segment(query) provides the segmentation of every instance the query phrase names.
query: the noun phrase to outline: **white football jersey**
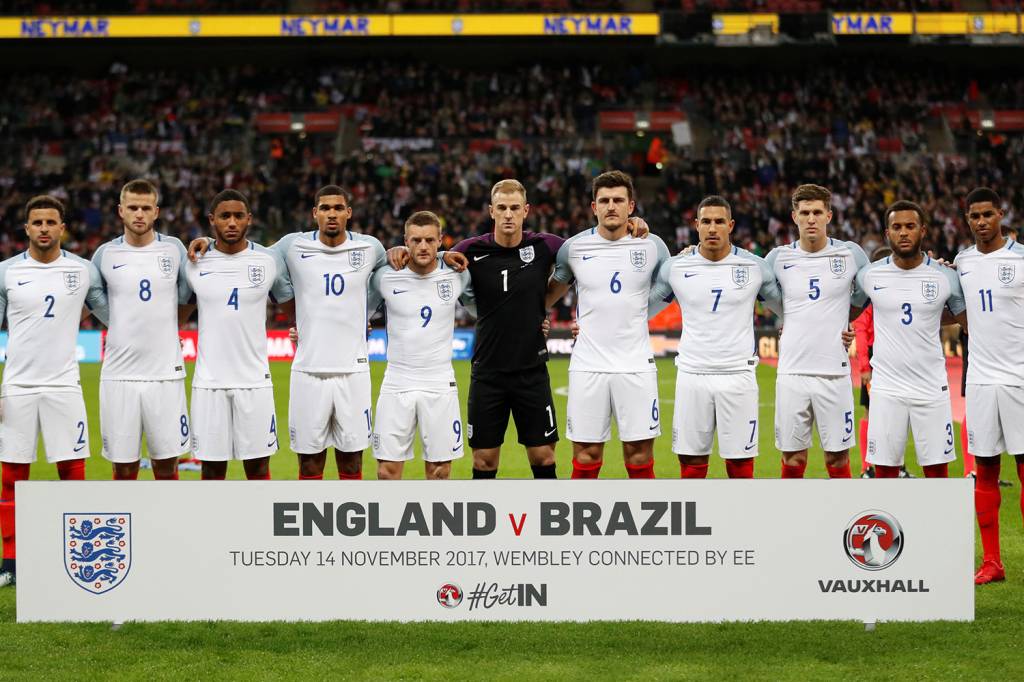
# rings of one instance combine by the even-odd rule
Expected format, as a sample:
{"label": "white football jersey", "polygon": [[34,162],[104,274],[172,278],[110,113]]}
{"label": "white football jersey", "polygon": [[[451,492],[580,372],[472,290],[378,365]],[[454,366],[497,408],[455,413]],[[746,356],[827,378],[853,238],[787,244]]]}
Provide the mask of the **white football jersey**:
{"label": "white football jersey", "polygon": [[87,306],[97,318],[107,323],[107,301],[99,274],[91,262],[61,250],[61,256],[51,263],[41,263],[30,257],[27,251],[0,263],[0,320],[6,314],[9,334],[2,386],[3,395],[37,393],[38,389],[80,391],[77,350],[78,333],[83,306]]}
{"label": "white football jersey", "polygon": [[641,240],[627,235],[614,241],[603,238],[596,228],[590,228],[567,240],[558,252],[553,278],[566,284],[574,279],[577,292],[577,316],[580,332],[572,351],[570,371],[631,373],[656,371],[648,331],[648,304],[653,281],[661,264],[669,259],[669,252],[663,241],[653,233]]}
{"label": "white football jersey", "polygon": [[320,241],[318,231],[287,234],[271,248],[284,259],[289,289],[293,289],[296,302],[296,327],[300,339],[292,366],[294,370],[315,373],[345,373],[369,371],[366,337],[367,301],[370,277],[375,270],[386,265],[386,253],[380,242],[372,236],[349,232],[345,241],[334,248]]}
{"label": "white football jersey", "polygon": [[968,384],[992,384],[1010,386],[1024,386],[1024,364],[1012,359],[1018,349],[1024,348],[1024,248],[1014,240],[1008,240],[1004,247],[988,254],[980,254],[973,245],[961,253],[954,259],[967,308],[969,340]]}
{"label": "white football jersey", "polygon": [[420,275],[407,268],[397,271],[387,267],[377,270],[372,278],[371,306],[383,299],[386,309],[388,343],[387,350],[387,366],[381,388],[381,392],[396,392],[412,390],[445,391],[456,386],[451,360],[456,304],[468,286],[470,279],[469,272],[456,273],[442,264],[426,275]]}
{"label": "white football jersey", "polygon": [[703,374],[735,373],[755,370],[758,360],[753,324],[754,307],[758,299],[777,304],[781,295],[776,280],[765,260],[745,250],[734,246],[729,254],[721,261],[711,261],[703,257],[698,250],[689,255],[679,255],[666,261],[658,271],[655,296],[668,298],[674,295],[681,308],[683,323],[676,364],[680,371]]}
{"label": "white football jersey", "polygon": [[178,332],[178,305],[188,303],[192,293],[182,265],[186,260],[186,250],[179,239],[157,233],[154,241],[143,247],[128,245],[123,236],[100,245],[91,260],[99,272],[109,299],[110,319],[100,380],[138,380],[153,381],[185,378],[185,372]]}
{"label": "white football jersey", "polygon": [[198,351],[193,388],[251,388],[272,386],[267,356],[267,340],[266,327],[268,294],[276,301],[288,301],[291,293],[283,274],[284,268],[277,254],[251,241],[243,252],[228,255],[211,247],[198,263],[186,262],[186,274],[198,307]]}
{"label": "white football jersey", "polygon": [[810,253],[802,249],[798,242],[774,248],[765,259],[777,280],[782,294],[784,322],[780,342],[778,374],[844,376],[850,373],[849,355],[842,342],[841,333],[848,328],[850,306],[864,307],[866,298],[856,285],[855,274],[869,262],[865,253],[857,243],[829,238],[826,246],[818,252]]}
{"label": "white football jersey", "polygon": [[891,256],[866,266],[857,276],[861,288],[872,301],[875,340],[872,357],[872,390],[908,398],[934,398],[949,394],[945,359],[940,340],[941,316],[946,306],[955,316],[965,309],[961,287],[955,272],[926,256],[919,266],[911,270],[898,268]]}

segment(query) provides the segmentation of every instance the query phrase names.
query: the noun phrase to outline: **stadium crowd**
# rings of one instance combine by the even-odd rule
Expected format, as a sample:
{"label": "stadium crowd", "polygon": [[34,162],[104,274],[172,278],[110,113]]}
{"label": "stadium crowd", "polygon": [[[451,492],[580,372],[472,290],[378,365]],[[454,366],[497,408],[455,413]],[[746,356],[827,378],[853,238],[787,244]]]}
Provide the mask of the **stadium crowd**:
{"label": "stadium crowd", "polygon": [[[467,67],[439,69],[423,63],[384,63],[369,71],[356,64],[325,66],[313,77],[241,67],[186,72],[137,70],[117,63],[102,77],[69,79],[37,72],[2,77],[7,98],[0,105],[0,256],[7,257],[25,248],[21,209],[30,196],[48,191],[70,204],[68,249],[86,256],[122,229],[116,214],[117,190],[128,179],[141,176],[156,178],[163,191],[163,227],[186,241],[207,231],[204,202],[223,187],[236,187],[251,197],[257,221],[256,239],[267,242],[309,225],[309,196],[331,180],[351,188],[355,196],[354,228],[393,244],[406,217],[415,210],[432,209],[444,218],[448,242],[488,229],[487,190],[500,177],[519,177],[530,190],[532,228],[566,236],[591,223],[588,188],[591,177],[610,167],[649,179],[638,209],[675,250],[696,240],[690,224],[697,201],[711,191],[733,200],[739,242],[760,254],[794,238],[788,199],[793,187],[810,179],[833,189],[836,233],[871,249],[881,243],[880,213],[895,197],[919,200],[932,217],[932,248],[950,259],[969,238],[960,203],[968,187],[983,184],[1003,188],[1010,222],[1024,209],[1020,186],[1024,137],[954,130],[957,153],[930,152],[925,127],[935,106],[984,97],[988,106],[1014,108],[1024,104],[1024,79],[990,74],[969,79],[937,69],[914,67],[892,75],[881,61],[863,64],[861,69],[817,68],[754,76],[725,68],[699,68],[684,76],[662,77],[639,67],[541,65],[500,70]],[[598,132],[601,109],[643,107],[685,110],[695,125],[705,122],[705,153],[674,147],[666,134],[662,168],[656,171],[645,153],[648,142],[631,134]],[[328,110],[347,106],[359,135],[344,149],[337,134],[270,135],[257,132],[255,118],[265,112]]]}

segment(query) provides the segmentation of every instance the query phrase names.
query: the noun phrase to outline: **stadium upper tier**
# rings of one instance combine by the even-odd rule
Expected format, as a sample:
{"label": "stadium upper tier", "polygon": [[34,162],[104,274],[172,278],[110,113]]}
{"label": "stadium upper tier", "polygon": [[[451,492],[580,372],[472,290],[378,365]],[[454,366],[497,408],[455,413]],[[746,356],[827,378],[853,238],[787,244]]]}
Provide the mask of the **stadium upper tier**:
{"label": "stadium upper tier", "polygon": [[[920,201],[932,217],[932,247],[949,257],[968,239],[959,204],[970,187],[985,184],[998,188],[1009,204],[1009,223],[1024,209],[1024,135],[992,129],[991,110],[1012,114],[1024,108],[1024,78],[995,68],[966,74],[921,64],[892,71],[885,60],[866,60],[822,62],[767,74],[721,66],[686,69],[671,77],[637,66],[617,67],[560,63],[517,68],[441,68],[425,62],[336,63],[312,70],[223,67],[188,71],[150,70],[118,64],[96,79],[33,71],[0,77],[6,97],[0,103],[0,254],[6,257],[24,248],[22,206],[34,194],[55,193],[70,204],[68,248],[85,255],[122,230],[116,212],[118,188],[130,178],[149,177],[163,188],[161,225],[186,240],[207,231],[205,203],[220,189],[231,186],[249,194],[258,223],[254,237],[265,242],[310,225],[311,196],[319,186],[339,181],[356,195],[352,228],[395,243],[406,215],[427,208],[444,216],[448,240],[489,229],[488,190],[497,179],[517,176],[529,190],[531,228],[569,235],[592,223],[588,182],[597,172],[618,167],[638,177],[639,210],[674,249],[697,238],[689,227],[695,204],[707,193],[723,193],[733,202],[738,242],[760,253],[793,238],[788,195],[796,184],[815,181],[834,190],[834,232],[871,248],[881,243],[882,209],[897,197]],[[664,127],[611,132],[604,115],[625,109],[674,111],[690,139]],[[332,124],[322,132],[286,125],[279,131],[262,125],[267,120],[301,120],[298,112],[322,112]]]}

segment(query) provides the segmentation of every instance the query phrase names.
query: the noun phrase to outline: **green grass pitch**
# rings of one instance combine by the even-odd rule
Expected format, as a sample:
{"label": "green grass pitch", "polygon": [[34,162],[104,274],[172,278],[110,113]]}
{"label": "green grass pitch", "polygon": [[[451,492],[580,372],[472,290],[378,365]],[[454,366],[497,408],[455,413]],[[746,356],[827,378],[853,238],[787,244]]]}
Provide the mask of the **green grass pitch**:
{"label": "green grass pitch", "polygon": [[[75,625],[15,624],[15,590],[0,588],[0,679],[71,678],[88,671],[89,678],[219,678],[474,679],[673,679],[731,675],[743,679],[826,679],[858,676],[866,679],[949,678],[1006,680],[1024,677],[1024,658],[1018,651],[1024,620],[1024,539],[1019,502],[1020,489],[1011,459],[1004,457],[1002,477],[1014,483],[1002,492],[1003,553],[1009,581],[977,590],[976,623],[881,624],[875,632],[865,632],[862,624],[849,622],[689,624],[629,623],[554,624],[407,624],[348,622],[321,624],[165,623],[127,624],[115,632],[103,624]],[[761,398],[760,449],[756,476],[778,477],[780,460],[773,444],[774,368],[762,365],[758,371]],[[678,478],[678,463],[669,446],[675,370],[668,359],[659,363],[663,433],[656,443],[656,472],[659,477]],[[288,364],[272,363],[282,448],[271,460],[274,479],[296,479],[297,460],[287,446]],[[98,365],[82,365],[82,379],[89,411],[92,458],[87,465],[88,479],[110,479],[110,466],[99,456]],[[504,478],[529,478],[529,468],[511,423],[499,475]],[[568,361],[560,358],[549,363],[561,431],[564,427]],[[623,478],[625,474],[617,440],[608,445],[602,477]],[[572,450],[565,440],[557,448],[559,477],[568,476]],[[464,410],[469,375],[468,362],[455,363]],[[453,467],[453,478],[470,478],[471,458],[468,451]],[[807,476],[825,477],[820,449],[813,449]],[[33,466],[32,479],[56,478],[55,468],[44,463]],[[406,466],[406,478],[423,478],[419,459]],[[722,461],[713,457],[709,476],[724,477]],[[363,460],[365,477],[374,478],[374,461],[368,453]],[[372,364],[375,396],[385,365]],[[241,466],[232,462],[228,477],[243,478]],[[333,460],[328,457],[328,477],[335,475]],[[962,473],[959,461],[950,467],[953,475]],[[197,479],[199,474],[182,472],[183,480]]]}

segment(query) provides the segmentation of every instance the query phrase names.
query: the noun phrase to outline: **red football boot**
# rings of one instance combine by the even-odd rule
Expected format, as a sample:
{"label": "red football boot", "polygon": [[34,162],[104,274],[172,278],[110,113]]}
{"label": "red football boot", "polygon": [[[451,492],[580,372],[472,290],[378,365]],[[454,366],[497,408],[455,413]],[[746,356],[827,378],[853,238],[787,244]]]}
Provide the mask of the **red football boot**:
{"label": "red football boot", "polygon": [[991,561],[984,561],[976,573],[974,581],[976,586],[1005,580],[1005,571],[1004,567],[1000,562]]}

